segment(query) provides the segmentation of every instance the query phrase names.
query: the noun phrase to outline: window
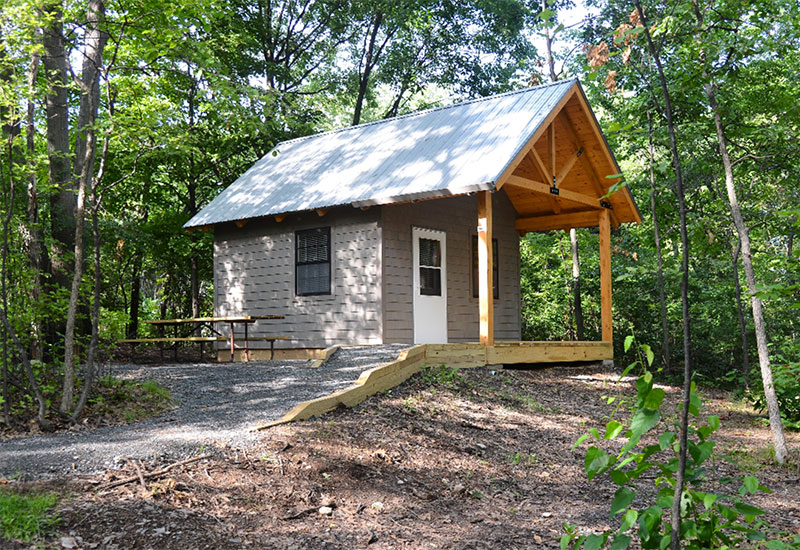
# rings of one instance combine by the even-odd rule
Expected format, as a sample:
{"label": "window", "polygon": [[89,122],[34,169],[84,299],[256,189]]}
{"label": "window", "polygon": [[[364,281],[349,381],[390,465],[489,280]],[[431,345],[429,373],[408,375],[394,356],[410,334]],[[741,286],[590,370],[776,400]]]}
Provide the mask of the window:
{"label": "window", "polygon": [[296,295],[301,296],[324,295],[331,293],[330,286],[331,272],[330,227],[298,231],[295,235],[296,247],[295,268],[296,284]]}
{"label": "window", "polygon": [[[498,245],[497,239],[492,239],[493,269],[493,297],[497,300],[499,297],[499,268]],[[473,297],[477,298],[479,296],[478,279],[478,237],[473,235],[473,251],[472,255],[473,259],[473,277],[472,281]]]}
{"label": "window", "polygon": [[442,292],[441,277],[441,242],[437,239],[433,239],[419,238],[419,266],[420,294],[430,296],[441,296]]}

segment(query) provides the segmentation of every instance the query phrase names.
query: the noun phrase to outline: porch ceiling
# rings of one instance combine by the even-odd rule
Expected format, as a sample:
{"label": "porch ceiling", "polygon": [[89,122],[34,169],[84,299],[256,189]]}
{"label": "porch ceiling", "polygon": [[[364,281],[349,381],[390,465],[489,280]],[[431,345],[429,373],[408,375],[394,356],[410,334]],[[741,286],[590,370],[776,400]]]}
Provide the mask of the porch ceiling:
{"label": "porch ceiling", "polygon": [[[519,215],[517,227],[521,232],[563,229],[598,225],[599,213],[605,208],[600,200],[619,179],[607,177],[619,174],[619,169],[581,90],[577,85],[547,123],[534,135],[518,161],[498,183],[505,191]],[[624,187],[602,201],[610,204],[611,223],[615,226],[625,222],[641,223],[641,217],[628,189]],[[554,178],[558,194],[551,194]]]}

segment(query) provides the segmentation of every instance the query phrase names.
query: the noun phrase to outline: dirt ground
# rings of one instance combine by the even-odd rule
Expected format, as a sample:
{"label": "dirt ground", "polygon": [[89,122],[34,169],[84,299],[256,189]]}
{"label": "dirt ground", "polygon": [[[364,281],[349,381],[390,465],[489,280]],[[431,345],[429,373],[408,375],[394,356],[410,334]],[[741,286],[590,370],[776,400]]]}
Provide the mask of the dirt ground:
{"label": "dirt ground", "polygon": [[[611,527],[608,512],[615,486],[605,479],[588,482],[583,471],[584,447],[572,450],[573,442],[590,427],[601,427],[614,405],[607,405],[601,396],[636,397],[632,383],[614,383],[616,376],[596,365],[587,367],[553,367],[530,370],[469,369],[456,377],[417,375],[405,384],[352,409],[339,410],[324,417],[264,431],[260,446],[246,452],[235,449],[198,449],[198,455],[211,454],[209,458],[173,468],[165,475],[106,489],[108,483],[156,470],[167,465],[131,463],[97,477],[42,482],[37,485],[70,495],[61,502],[59,532],[43,543],[48,548],[168,550],[264,548],[269,549],[495,549],[556,548],[565,521],[589,531]],[[704,394],[709,408],[722,419],[722,430],[715,439],[721,456],[709,465],[711,478],[756,474],[774,493],[757,495],[751,502],[765,509],[774,527],[800,534],[800,477],[796,467],[778,468],[768,462],[769,433],[761,418],[744,405],[731,405],[725,394]],[[800,433],[787,434],[792,452],[800,451]],[[667,388],[668,399],[676,402],[679,390]]]}

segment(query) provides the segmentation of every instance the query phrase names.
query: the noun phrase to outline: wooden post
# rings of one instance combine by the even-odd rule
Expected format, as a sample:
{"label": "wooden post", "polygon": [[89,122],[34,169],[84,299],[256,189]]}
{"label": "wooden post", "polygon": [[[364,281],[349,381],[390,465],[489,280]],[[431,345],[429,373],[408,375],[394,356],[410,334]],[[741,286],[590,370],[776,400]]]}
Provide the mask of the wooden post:
{"label": "wooden post", "polygon": [[480,320],[480,343],[485,346],[494,346],[494,315],[493,292],[493,265],[492,242],[492,194],[488,191],[480,191],[478,195],[478,276]]}
{"label": "wooden post", "polygon": [[610,217],[608,209],[604,209],[600,212],[599,225],[600,284],[601,292],[601,312],[602,340],[606,342],[612,342],[613,336],[612,305],[612,284],[611,261],[610,224]]}

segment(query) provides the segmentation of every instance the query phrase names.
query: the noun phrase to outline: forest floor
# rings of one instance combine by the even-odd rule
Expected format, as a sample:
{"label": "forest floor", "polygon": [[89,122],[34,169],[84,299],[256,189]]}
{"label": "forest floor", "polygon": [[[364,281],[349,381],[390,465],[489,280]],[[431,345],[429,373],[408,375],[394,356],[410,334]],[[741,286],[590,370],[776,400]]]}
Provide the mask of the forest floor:
{"label": "forest floor", "polygon": [[[457,372],[429,371],[352,409],[341,409],[324,417],[264,430],[257,445],[244,450],[227,447],[206,449],[203,459],[175,467],[159,477],[147,475],[169,464],[131,462],[103,474],[6,485],[6,489],[55,491],[63,496],[59,506],[60,524],[38,547],[113,550],[166,550],[263,548],[268,549],[493,549],[556,548],[565,521],[596,533],[612,525],[607,512],[616,487],[604,478],[587,482],[583,469],[585,445],[573,450],[573,443],[592,426],[601,429],[616,403],[607,406],[604,395],[635,401],[635,387],[630,379],[616,384],[617,375],[597,365],[578,367],[557,366],[527,370],[482,368]],[[770,437],[761,417],[747,406],[731,402],[727,393],[703,391],[708,413],[721,417],[722,427],[715,438],[718,451],[709,466],[711,479],[755,474],[774,493],[755,495],[750,502],[767,510],[766,518],[778,529],[800,534],[800,477],[796,465],[781,469],[770,464],[768,451]],[[679,396],[679,388],[665,388],[672,416]],[[796,454],[800,448],[800,434],[790,433],[789,447]],[[108,484],[127,478],[136,480],[110,489]],[[31,544],[10,544],[10,548],[31,548]]]}

